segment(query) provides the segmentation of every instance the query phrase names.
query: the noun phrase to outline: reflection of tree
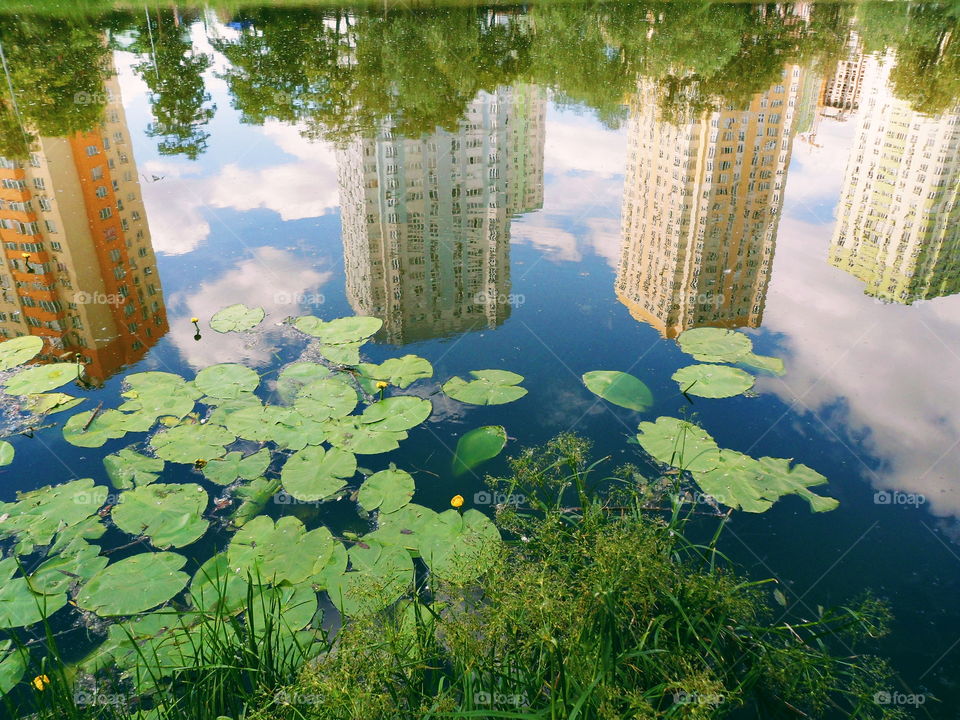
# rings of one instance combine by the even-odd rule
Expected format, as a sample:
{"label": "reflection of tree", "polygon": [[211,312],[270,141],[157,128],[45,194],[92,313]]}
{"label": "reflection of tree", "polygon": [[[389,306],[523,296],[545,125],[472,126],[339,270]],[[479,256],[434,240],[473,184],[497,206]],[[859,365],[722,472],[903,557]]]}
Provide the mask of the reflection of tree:
{"label": "reflection of tree", "polygon": [[[0,41],[6,61],[5,72],[10,73],[2,81],[3,93],[0,102],[0,151],[16,156],[24,154],[29,141],[28,129],[42,135],[65,135],[90,129],[99,122],[106,102],[103,87],[108,49],[103,36],[101,24],[38,16],[18,15],[5,18],[0,27]],[[14,92],[14,100],[8,96],[11,85]]]}
{"label": "reflection of tree", "polygon": [[161,154],[169,155],[182,154],[193,160],[206,149],[209,135],[205,127],[214,115],[215,105],[209,104],[210,95],[206,92],[202,73],[210,67],[211,60],[208,56],[195,53],[189,35],[189,21],[181,17],[178,10],[158,10],[139,21],[137,39],[131,49],[145,55],[145,60],[135,66],[135,70],[143,79],[151,91],[151,104],[155,122],[148,129],[149,136],[160,138],[158,149]]}

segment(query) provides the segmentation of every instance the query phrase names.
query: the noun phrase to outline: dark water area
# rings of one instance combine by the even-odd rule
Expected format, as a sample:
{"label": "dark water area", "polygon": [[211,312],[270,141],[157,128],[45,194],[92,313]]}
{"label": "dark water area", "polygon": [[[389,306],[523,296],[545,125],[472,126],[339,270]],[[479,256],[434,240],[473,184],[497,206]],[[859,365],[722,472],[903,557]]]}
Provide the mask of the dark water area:
{"label": "dark water area", "polygon": [[[242,362],[270,380],[306,346],[282,321],[297,314],[378,316],[385,325],[362,353],[371,363],[411,352],[433,363],[435,377],[414,391],[433,401],[433,414],[398,450],[375,461],[417,470],[416,502],[442,511],[456,493],[483,512],[492,509],[480,476],[506,470],[504,456],[466,477],[451,478],[448,465],[458,437],[473,426],[503,424],[510,437],[505,455],[571,430],[592,439],[596,455],[651,467],[630,439],[641,421],[686,411],[724,446],[752,455],[793,458],[826,475],[839,509],[818,515],[792,496],[762,514],[735,513],[721,545],[751,578],[777,577],[797,617],[872,591],[889,602],[896,620],[876,650],[891,658],[901,684],[890,688],[890,703],[911,694],[925,701],[905,708],[918,717],[957,718],[960,707],[960,382],[960,16],[954,4],[875,3],[709,4],[679,2],[412,9],[242,7],[120,10],[99,15],[0,13],[4,76],[0,101],[0,232],[6,252],[0,271],[0,336],[41,335],[53,352],[80,352],[97,387],[69,392],[114,408],[128,371],[163,370],[189,376],[215,362]],[[692,327],[731,327],[749,333],[757,352],[784,359],[786,374],[760,377],[752,393],[727,399],[684,398],[670,375],[689,362],[674,338]],[[34,487],[87,476],[106,484],[102,458],[130,441],[89,449],[70,446],[56,424],[13,439],[18,461],[0,470],[2,501]],[[503,407],[464,406],[437,392],[442,379],[487,366],[523,374],[528,396]],[[656,406],[641,414],[604,403],[582,386],[581,375],[596,368],[629,371],[651,387]],[[192,322],[238,301],[266,309],[265,331],[253,336],[197,332]],[[361,531],[364,523],[350,508],[287,505],[267,510]],[[126,316],[112,299],[131,281],[138,300]],[[219,541],[211,535],[189,552],[210,553]],[[124,239],[112,257],[102,243]]]}

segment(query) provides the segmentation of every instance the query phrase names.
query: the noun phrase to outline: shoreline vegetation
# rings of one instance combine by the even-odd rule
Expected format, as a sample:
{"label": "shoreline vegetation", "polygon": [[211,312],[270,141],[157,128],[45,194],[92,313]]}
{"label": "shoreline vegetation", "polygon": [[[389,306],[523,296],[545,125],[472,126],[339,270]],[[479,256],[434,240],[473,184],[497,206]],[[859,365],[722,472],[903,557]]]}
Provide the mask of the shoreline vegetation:
{"label": "shoreline vegetation", "polygon": [[[308,343],[300,359],[283,367],[268,386],[253,369],[230,363],[208,366],[191,379],[155,370],[126,375],[120,405],[74,413],[61,426],[66,443],[103,452],[104,471],[117,494],[90,478],[39,488],[2,505],[0,625],[7,638],[0,661],[0,688],[10,717],[163,720],[373,720],[393,718],[715,718],[744,707],[766,717],[903,717],[899,709],[874,701],[896,681],[887,663],[860,650],[887,632],[889,611],[869,594],[848,606],[809,612],[791,605],[774,581],[741,578],[719,549],[723,528],[734,511],[763,512],[784,496],[798,495],[814,513],[833,510],[838,501],[811,491],[828,479],[803,464],[724,449],[692,418],[662,417],[638,423],[637,465],[607,470],[604,460],[591,460],[589,442],[570,433],[512,457],[507,476],[486,478],[491,496],[502,500],[492,520],[454,495],[442,513],[414,503],[415,478],[391,462],[377,471],[364,468],[397,446],[431,415],[433,394],[469,405],[504,405],[526,397],[523,376],[503,369],[474,370],[439,383],[428,360],[410,354],[375,364],[361,362],[360,349],[383,325],[376,317],[286,318],[289,336]],[[781,360],[755,354],[748,335],[726,329],[700,328],[680,334],[679,348],[699,362],[674,373],[678,397],[727,398],[750,391],[755,374],[783,374]],[[55,390],[83,379],[83,366],[69,362],[24,366],[42,350],[41,340],[29,336],[0,343],[5,403],[19,403],[25,429],[82,400]],[[582,384],[602,401],[642,414],[654,404],[644,381],[618,370],[584,373]],[[451,459],[451,476],[476,469],[503,451],[508,435],[501,425],[464,432]],[[346,499],[368,522],[362,535],[321,516],[321,524],[276,512],[278,493],[318,508]],[[254,333],[264,320],[264,310],[239,304],[219,310],[207,324],[216,333]],[[1,462],[16,467],[16,446],[3,440]],[[423,398],[409,387],[430,381],[438,387]]]}

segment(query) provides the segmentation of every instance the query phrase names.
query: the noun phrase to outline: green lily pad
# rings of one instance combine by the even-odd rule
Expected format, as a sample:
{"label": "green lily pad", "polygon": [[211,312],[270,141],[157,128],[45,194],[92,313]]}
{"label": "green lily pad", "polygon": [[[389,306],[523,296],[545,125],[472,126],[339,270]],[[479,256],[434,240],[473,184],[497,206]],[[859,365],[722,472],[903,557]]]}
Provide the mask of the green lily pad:
{"label": "green lily pad", "polygon": [[198,540],[207,530],[209,522],[201,517],[208,504],[207,492],[200,486],[190,483],[179,484],[153,483],[122,493],[111,514],[118,528],[134,536],[146,535],[154,546],[163,549],[186,546]]}
{"label": "green lily pad", "polygon": [[15,453],[14,446],[10,443],[6,441],[0,440],[0,466],[9,465],[13,461]]}
{"label": "green lily pad", "polygon": [[100,447],[110,440],[122,438],[127,432],[144,432],[152,426],[153,419],[127,414],[114,409],[109,409],[101,412],[87,411],[78,413],[70,417],[64,425],[62,431],[64,439],[72,445],[89,448]]}
{"label": "green lily pad", "polygon": [[292,415],[290,408],[277,406],[250,405],[226,414],[224,418],[224,424],[230,432],[239,437],[257,442],[264,442],[272,439],[276,425],[283,424],[289,421]]}
{"label": "green lily pad", "polygon": [[337,344],[352,343],[365,340],[377,332],[382,326],[383,322],[379,318],[363,316],[356,316],[337,319],[327,322],[312,316],[300,316],[294,322],[294,326],[300,331],[317,338],[325,344]]}
{"label": "green lily pad", "polygon": [[379,423],[358,423],[355,415],[337,421],[328,421],[325,425],[327,434],[326,438],[327,442],[341,449],[357,454],[378,454],[390,451],[399,447],[399,442],[409,437],[405,431],[378,430]]}
{"label": "green lily pad", "polygon": [[331,372],[327,367],[319,363],[311,362],[298,362],[287,366],[279,374],[276,383],[276,392],[283,402],[290,402],[297,395],[301,388],[313,382],[330,376]]}
{"label": "green lily pad", "polygon": [[429,417],[432,411],[432,403],[427,399],[414,396],[393,396],[372,404],[366,408],[360,417],[359,422],[370,426],[372,430],[394,432],[407,430],[419,425]]}
{"label": "green lily pad", "polygon": [[442,386],[443,392],[450,397],[465,403],[484,405],[505,404],[516,400],[527,394],[527,390],[518,385],[525,379],[521,375],[508,371],[491,369],[485,370],[469,371],[476,380],[466,381],[459,377],[453,377]]}
{"label": "green lily pad", "polygon": [[761,356],[750,352],[743,356],[739,361],[743,364],[762,371],[765,371],[778,376],[785,374],[785,366],[783,360],[779,358],[771,356]]}
{"label": "green lily pad", "polygon": [[473,580],[492,566],[502,548],[500,533],[490,519],[478,511],[471,509],[460,515],[455,509],[440,513],[436,520],[424,529],[419,546],[420,555],[436,579],[459,584]]}
{"label": "green lily pad", "polygon": [[328,575],[327,594],[340,612],[348,616],[362,616],[380,611],[399,599],[408,589],[413,580],[413,563],[409,554],[400,547],[381,547],[372,542],[367,548],[355,546],[349,550],[348,554],[353,570],[337,575]]}
{"label": "green lily pad", "polygon": [[453,459],[452,466],[454,475],[461,475],[482,463],[497,456],[505,447],[507,440],[507,436],[504,426],[482,426],[474,429],[466,433],[459,438]]}
{"label": "green lily pad", "polygon": [[840,504],[835,499],[818,495],[807,488],[827,483],[827,478],[801,463],[790,468],[790,460],[766,457],[755,459],[733,450],[722,450],[719,466],[709,471],[694,473],[694,478],[703,491],[724,505],[756,513],[763,512],[784,495],[795,494],[806,500],[814,512],[834,510]]}
{"label": "green lily pad", "polygon": [[30,576],[30,584],[34,591],[46,594],[53,594],[70,591],[75,584],[86,581],[106,566],[109,560],[100,553],[99,547],[78,539],[72,543],[59,554],[44,561]]}
{"label": "green lily pad", "polygon": [[203,563],[194,575],[189,586],[190,600],[192,605],[201,611],[209,613],[224,612],[230,613],[240,609],[246,604],[248,585],[247,577],[236,573],[231,570],[226,552],[216,554]]}
{"label": "green lily pad", "polygon": [[440,515],[434,511],[418,504],[411,502],[390,513],[381,513],[378,517],[378,528],[364,537],[375,541],[384,546],[396,546],[401,547],[411,553],[418,554],[421,539],[429,530],[432,525],[438,523]]}
{"label": "green lily pad", "polygon": [[272,426],[270,438],[281,448],[297,451],[303,449],[309,445],[319,445],[327,439],[329,428],[328,424],[315,421],[292,413],[290,419],[286,422],[278,424]]}
{"label": "green lily pad", "polygon": [[250,308],[243,304],[239,303],[220,309],[212,318],[209,324],[212,329],[220,333],[249,331],[255,327],[264,319],[265,313],[262,307]]}
{"label": "green lily pad", "polygon": [[281,482],[287,493],[300,500],[309,501],[325,499],[341,489],[356,472],[356,459],[352,453],[335,448],[328,450],[318,446],[310,446],[294,454],[288,458],[281,471]]}
{"label": "green lily pad", "polygon": [[129,448],[124,448],[118,452],[104,457],[103,462],[109,478],[114,487],[122,490],[152,483],[158,478],[164,467],[164,460],[143,455]]}
{"label": "green lily pad", "polygon": [[237,488],[234,492],[235,497],[241,501],[239,506],[230,514],[230,523],[235,527],[241,527],[261,513],[263,509],[280,489],[281,484],[279,479],[259,477]]}
{"label": "green lily pad", "polygon": [[12,640],[7,640],[0,643],[0,695],[4,695],[14,688],[21,680],[25,674],[28,662],[28,655],[26,651],[15,646]]}
{"label": "green lily pad", "polygon": [[246,523],[231,540],[227,552],[230,569],[244,577],[250,576],[256,582],[279,584],[284,581],[293,584],[302,582],[316,573],[324,566],[337,543],[325,527],[307,532],[299,519],[287,515],[274,522],[271,518],[261,515]]}
{"label": "green lily pad", "polygon": [[6,392],[11,395],[23,395],[47,392],[79,378],[80,366],[74,363],[53,363],[55,364],[42,365],[26,369],[9,378],[6,382]]}
{"label": "green lily pad", "polygon": [[85,398],[77,398],[64,393],[37,393],[26,396],[23,408],[29,412],[36,415],[44,415],[51,414],[68,410],[83,402]]}
{"label": "green lily pad", "polygon": [[40,337],[28,335],[0,342],[0,371],[5,371],[27,362],[33,358],[42,350],[43,342]]}
{"label": "green lily pad", "polygon": [[694,472],[710,471],[720,464],[720,450],[713,438],[700,427],[690,422],[671,417],[660,417],[654,422],[640,422],[637,438],[643,449],[657,460],[671,466]]}
{"label": "green lily pad", "polygon": [[722,398],[731,397],[741,394],[753,386],[755,379],[752,375],[738,368],[714,364],[697,364],[681,368],[674,373],[672,377],[680,386],[680,390],[686,394],[709,398]]}
{"label": "green lily pad", "polygon": [[415,355],[410,354],[397,358],[391,358],[378,365],[366,363],[360,364],[357,369],[361,372],[363,377],[370,381],[370,387],[365,388],[369,392],[375,390],[375,381],[383,381],[403,389],[417,380],[432,377],[434,372],[431,364],[425,359]]}
{"label": "green lily pad", "polygon": [[209,423],[183,425],[159,432],[151,438],[150,443],[158,457],[174,462],[187,463],[194,463],[198,460],[210,460],[221,457],[227,452],[224,446],[235,441],[236,437],[225,428]]}
{"label": "green lily pad", "polygon": [[194,409],[195,401],[202,395],[194,386],[178,375],[165,372],[149,371],[129,375],[123,380],[128,389],[121,394],[127,399],[120,407],[120,411],[142,414],[154,419],[161,416],[184,417]]}
{"label": "green lily pad", "polygon": [[209,461],[202,469],[204,476],[209,480],[220,485],[229,485],[238,479],[252,480],[260,476],[265,472],[271,461],[271,455],[269,450],[265,448],[244,458],[243,453],[237,451],[231,452],[223,457]]}
{"label": "green lily pad", "polygon": [[16,502],[0,504],[0,516],[5,517],[0,523],[0,537],[18,537],[27,552],[33,551],[31,545],[49,545],[57,533],[78,524],[97,513],[107,499],[108,489],[103,486],[96,486],[91,478],[75,480],[58,486],[49,486],[19,494]]}
{"label": "green lily pad", "polygon": [[6,580],[0,587],[0,629],[23,627],[37,623],[44,619],[49,617],[67,604],[67,596],[65,592],[50,594],[36,592],[31,588],[28,580],[22,576]]}
{"label": "green lily pad", "polygon": [[230,399],[237,398],[241,393],[252,392],[259,383],[259,375],[251,369],[243,365],[232,363],[224,363],[205,368],[198,373],[194,382],[197,388],[205,394],[215,398]]}
{"label": "green lily pad", "polygon": [[705,362],[735,362],[752,351],[752,342],[748,336],[733,330],[721,328],[704,327],[687,330],[678,336],[678,341],[682,351],[691,355],[696,359]]}
{"label": "green lily pad", "polygon": [[357,390],[338,378],[331,377],[314,381],[303,387],[299,392],[293,407],[302,415],[312,420],[320,422],[328,419],[343,417],[347,415],[356,407],[358,400]]}
{"label": "green lily pad", "polygon": [[410,503],[415,491],[415,483],[413,477],[406,471],[393,467],[373,474],[364,481],[359,490],[357,498],[360,505],[369,512],[378,509],[383,513],[391,513]]}
{"label": "green lily pad", "polygon": [[582,377],[583,382],[590,391],[602,398],[619,406],[638,411],[644,411],[653,405],[653,396],[648,387],[641,381],[632,375],[618,371],[593,371],[585,373]]}
{"label": "green lily pad", "polygon": [[333,363],[341,365],[358,365],[360,362],[359,348],[363,345],[363,341],[335,344],[324,344],[319,347],[320,353],[328,360]]}
{"label": "green lily pad", "polygon": [[77,605],[82,609],[93,612],[102,617],[128,615],[143,612],[166,602],[179,593],[191,578],[180,570],[187,561],[183,556],[169,552],[138,554],[111,564],[94,575],[80,590],[76,598]]}

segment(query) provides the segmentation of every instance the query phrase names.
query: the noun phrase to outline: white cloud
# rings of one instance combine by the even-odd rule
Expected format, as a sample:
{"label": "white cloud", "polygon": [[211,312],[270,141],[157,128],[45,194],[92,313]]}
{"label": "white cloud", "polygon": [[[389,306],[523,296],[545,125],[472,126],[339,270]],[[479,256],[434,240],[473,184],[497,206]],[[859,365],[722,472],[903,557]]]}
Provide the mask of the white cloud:
{"label": "white cloud", "polygon": [[593,119],[569,113],[566,117],[552,114],[546,132],[544,165],[547,173],[561,173],[573,171],[582,171],[606,176],[623,174],[626,160],[626,133],[612,131]]}
{"label": "white cloud", "polygon": [[[272,352],[281,329],[275,325],[288,316],[299,314],[301,307],[317,297],[323,285],[331,279],[333,272],[316,270],[293,253],[273,248],[258,248],[251,259],[240,262],[215,281],[203,283],[197,291],[183,296],[175,295],[169,299],[169,306],[177,309],[170,317],[170,337],[187,363],[196,369],[220,362],[244,362],[254,365],[264,365],[273,361]],[[208,328],[207,321],[218,309],[239,302],[252,306],[262,306],[267,314],[262,331],[252,337],[234,333],[220,334]],[[190,317],[200,317],[201,341],[194,340],[194,329]]]}

